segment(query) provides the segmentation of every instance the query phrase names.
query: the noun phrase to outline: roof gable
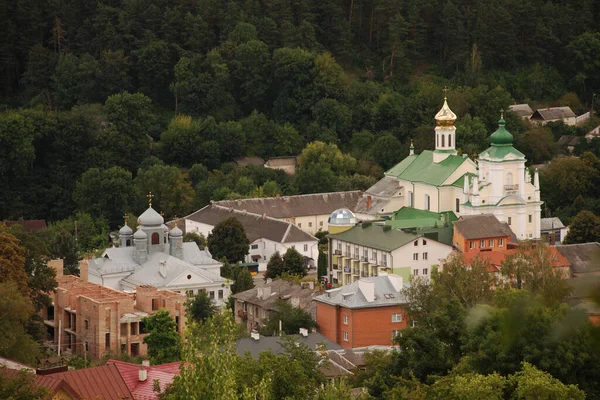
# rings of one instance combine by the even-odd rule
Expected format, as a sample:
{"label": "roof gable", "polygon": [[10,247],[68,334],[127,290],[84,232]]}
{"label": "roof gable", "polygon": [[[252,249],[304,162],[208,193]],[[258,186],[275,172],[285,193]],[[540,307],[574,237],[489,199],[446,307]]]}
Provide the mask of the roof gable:
{"label": "roof gable", "polygon": [[438,163],[433,162],[433,152],[425,149],[421,154],[410,156],[385,173],[389,176],[394,176],[400,180],[404,180],[412,182],[421,182],[436,186],[441,186],[446,180],[455,171],[464,163],[471,161],[466,157],[454,155],[450,155],[442,161]]}
{"label": "roof gable", "polygon": [[405,245],[422,236],[404,232],[381,223],[364,222],[346,231],[336,234],[329,235],[330,238],[381,250],[386,251],[392,251]]}
{"label": "roof gable", "polygon": [[[407,304],[408,300],[401,291],[394,287],[391,279],[401,278],[395,275],[386,275],[377,277],[361,278],[357,281],[339,288],[329,290],[325,293],[319,296],[315,297],[315,301],[324,303],[353,309],[356,308],[364,308],[388,306],[397,306]],[[360,288],[361,282],[373,283],[373,289],[374,299],[369,302]],[[402,287],[408,287],[410,284],[403,284]]]}
{"label": "roof gable", "polygon": [[507,223],[501,222],[492,214],[480,214],[482,215],[464,216],[458,220],[453,222],[455,229],[466,239],[479,239],[503,237],[511,237],[511,230]]}

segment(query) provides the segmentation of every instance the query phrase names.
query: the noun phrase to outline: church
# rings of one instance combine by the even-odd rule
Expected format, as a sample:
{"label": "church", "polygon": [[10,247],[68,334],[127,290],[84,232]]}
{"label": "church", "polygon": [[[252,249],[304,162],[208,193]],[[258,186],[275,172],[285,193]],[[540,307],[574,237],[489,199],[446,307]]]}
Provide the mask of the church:
{"label": "church", "polygon": [[458,217],[479,214],[493,214],[501,221],[507,223],[519,240],[540,239],[541,206],[538,170],[534,172],[533,181],[526,165],[526,156],[513,146],[513,135],[506,129],[502,111],[498,124],[498,128],[490,137],[490,147],[479,154],[476,163],[465,155],[459,155],[455,147],[458,132],[455,126],[457,117],[444,97],[443,106],[435,117],[435,150],[425,150],[417,155],[411,142],[409,156],[386,172],[384,177],[365,192],[355,211],[358,218],[371,219],[390,215],[402,207],[408,207],[435,212],[453,211]]}
{"label": "church", "polygon": [[176,226],[169,231],[162,216],[152,208],[151,195],[148,209],[139,216],[136,233],[126,224],[119,230],[119,247],[106,248],[100,257],[88,261],[88,278],[90,282],[95,283],[115,289],[132,292],[138,285],[149,285],[191,296],[205,290],[218,306],[224,306],[230,294],[230,289],[227,280],[220,276],[221,263],[213,259],[208,249],[200,249],[196,242],[183,242],[183,232]]}

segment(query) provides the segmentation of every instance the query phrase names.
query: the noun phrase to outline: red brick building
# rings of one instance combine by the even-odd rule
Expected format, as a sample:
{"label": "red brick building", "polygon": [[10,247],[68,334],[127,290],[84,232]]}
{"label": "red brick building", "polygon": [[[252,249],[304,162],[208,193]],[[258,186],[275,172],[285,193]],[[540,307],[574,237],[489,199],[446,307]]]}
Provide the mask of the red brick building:
{"label": "red brick building", "polygon": [[330,290],[324,294],[315,298],[317,306],[316,319],[319,326],[319,331],[322,335],[346,348],[354,348],[377,345],[392,345],[393,337],[400,333],[407,325],[407,313],[403,307],[408,303],[401,291],[403,287],[403,278],[395,274],[375,277],[363,278],[351,284]]}

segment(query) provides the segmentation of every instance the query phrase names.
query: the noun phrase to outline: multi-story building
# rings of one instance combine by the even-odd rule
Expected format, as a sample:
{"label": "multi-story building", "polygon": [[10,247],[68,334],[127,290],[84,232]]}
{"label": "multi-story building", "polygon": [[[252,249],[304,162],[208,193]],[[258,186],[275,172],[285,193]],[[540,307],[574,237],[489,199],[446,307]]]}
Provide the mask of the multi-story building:
{"label": "multi-story building", "polygon": [[471,252],[500,251],[507,250],[509,241],[515,242],[513,233],[507,223],[501,222],[492,214],[477,215],[462,217],[458,220],[453,222],[454,228],[453,240],[455,248],[464,253]]}
{"label": "multi-story building", "polygon": [[69,351],[80,356],[95,359],[110,353],[117,355],[126,354],[133,356],[142,356],[147,354],[147,345],[142,342],[146,334],[142,319],[164,308],[175,320],[178,331],[182,332],[186,322],[185,311],[186,296],[167,290],[159,290],[151,286],[138,286],[134,293],[126,293],[100,285],[84,281],[78,277],[70,275],[63,276],[57,275],[58,286],[54,293],[52,306],[41,311],[54,344],[58,346],[59,352]]}
{"label": "multi-story building", "polygon": [[[334,284],[345,285],[356,281],[363,277],[374,277],[391,273],[401,276],[407,282],[411,276],[422,276],[427,280],[431,274],[432,266],[436,266],[452,252],[452,247],[420,234],[407,233],[399,229],[395,229],[381,221],[370,221],[360,223],[348,229],[338,233],[329,235],[328,265],[329,269],[329,281]],[[339,223],[347,224],[347,217]],[[332,219],[330,225],[338,222]]]}
{"label": "multi-story building", "polygon": [[354,348],[378,345],[388,346],[393,344],[393,338],[400,333],[407,325],[407,314],[404,307],[408,302],[402,292],[404,287],[402,277],[393,274],[379,277],[362,278],[351,284],[327,291],[325,294],[315,297],[316,305],[316,318],[320,333],[332,341],[339,344],[345,348]]}

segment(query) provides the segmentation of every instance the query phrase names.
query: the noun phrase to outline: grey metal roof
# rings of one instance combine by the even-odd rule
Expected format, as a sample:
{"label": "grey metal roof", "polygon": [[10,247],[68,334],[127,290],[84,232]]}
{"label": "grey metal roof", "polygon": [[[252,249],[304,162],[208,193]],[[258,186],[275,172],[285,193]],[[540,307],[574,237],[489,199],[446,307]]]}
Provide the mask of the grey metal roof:
{"label": "grey metal roof", "polygon": [[559,139],[557,143],[558,145],[563,147],[570,146],[575,146],[579,144],[579,143],[583,138],[579,136],[569,135],[562,135]]}
{"label": "grey metal roof", "polygon": [[385,176],[368,189],[358,200],[357,204],[354,209],[354,212],[365,214],[374,215],[378,214],[389,202],[391,198],[396,192],[402,188],[396,178],[391,176]]}
{"label": "grey metal roof", "polygon": [[[374,277],[362,278],[355,282],[336,289],[329,290],[325,294],[315,297],[315,301],[324,303],[353,309],[358,308],[365,308],[400,305],[407,304],[408,301],[402,292],[397,291],[387,275]],[[359,281],[374,282],[374,288],[375,300],[369,303],[359,286]],[[409,287],[409,284],[405,283],[402,287]]]}
{"label": "grey metal roof", "polygon": [[[281,344],[283,341],[282,337],[276,336],[261,336],[258,340],[247,338],[240,339],[236,341],[236,351],[238,355],[244,355],[248,350],[254,358],[258,358],[261,352],[266,351],[270,351],[276,354],[284,352],[284,350]],[[321,334],[319,333],[309,333],[307,337],[300,335],[293,335],[294,341],[297,343],[303,343],[311,349],[316,350],[318,345],[323,345],[329,350],[340,350],[343,348],[338,344],[333,342]]]}
{"label": "grey metal roof", "polygon": [[318,239],[289,222],[269,217],[265,215],[252,213],[224,207],[216,204],[211,204],[183,218],[213,226],[225,219],[233,216],[242,224],[250,242],[263,238],[282,243],[307,242],[316,242]]}
{"label": "grey metal roof", "polygon": [[527,104],[514,104],[516,105],[511,105],[510,104],[509,109],[520,117],[528,117],[532,115],[533,111],[531,107]]}
{"label": "grey metal roof", "polygon": [[568,118],[576,117],[575,113],[571,109],[571,108],[566,106],[564,107],[554,107],[536,110],[532,115],[531,119],[540,119],[548,121],[557,120],[561,119]]}
{"label": "grey metal roof", "polygon": [[596,272],[600,271],[600,243],[596,242],[589,243],[564,245],[555,245],[556,249],[571,263],[571,271],[574,273],[583,273]]}
{"label": "grey metal roof", "polygon": [[512,235],[512,231],[507,223],[499,221],[495,215],[491,214],[480,214],[482,215],[464,216],[452,223],[465,239],[481,239],[497,237],[510,236]]}
{"label": "grey metal roof", "polygon": [[245,157],[239,157],[235,159],[236,164],[239,166],[246,166],[250,165],[255,166],[263,166],[265,162],[261,157],[253,156],[249,156]]}
{"label": "grey metal roof", "polygon": [[217,201],[212,204],[224,207],[239,210],[244,210],[251,213],[262,214],[275,218],[283,218],[330,214],[335,210],[342,208],[354,209],[362,194],[361,190],[342,192],[311,194],[275,197]]}
{"label": "grey metal roof", "polygon": [[565,227],[561,220],[557,217],[551,217],[549,218],[542,218],[541,220],[540,227],[541,231],[549,231],[555,229],[560,229]]}

